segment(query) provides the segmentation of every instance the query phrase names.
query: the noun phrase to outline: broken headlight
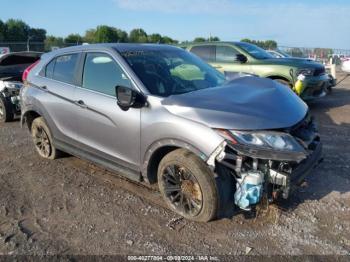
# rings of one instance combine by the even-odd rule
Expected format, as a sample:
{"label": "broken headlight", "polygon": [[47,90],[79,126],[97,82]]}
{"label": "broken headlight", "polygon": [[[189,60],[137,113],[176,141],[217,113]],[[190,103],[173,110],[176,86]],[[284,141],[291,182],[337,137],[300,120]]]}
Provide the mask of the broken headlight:
{"label": "broken headlight", "polygon": [[251,146],[261,148],[273,150],[283,151],[296,152],[304,151],[304,149],[291,135],[287,133],[270,131],[260,132],[248,131],[220,130],[219,133],[234,144],[242,144],[247,146]]}
{"label": "broken headlight", "polygon": [[240,142],[247,145],[251,145],[259,147],[265,147],[277,150],[288,151],[303,151],[303,147],[290,135],[286,133],[278,132],[254,132],[234,131],[230,131],[233,136]]}

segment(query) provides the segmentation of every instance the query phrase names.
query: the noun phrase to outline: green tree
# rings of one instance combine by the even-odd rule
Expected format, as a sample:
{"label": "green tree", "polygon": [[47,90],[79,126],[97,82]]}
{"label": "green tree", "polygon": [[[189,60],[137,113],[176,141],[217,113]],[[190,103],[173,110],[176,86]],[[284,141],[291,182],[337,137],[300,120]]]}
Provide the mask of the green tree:
{"label": "green tree", "polygon": [[147,34],[143,29],[139,28],[137,29],[133,29],[129,34],[129,41],[135,43],[146,43],[148,42],[148,38]]}
{"label": "green tree", "polygon": [[83,42],[83,38],[78,34],[71,34],[67,36],[64,40],[65,43],[68,44],[81,44]]}
{"label": "green tree", "polygon": [[123,42],[127,42],[127,40],[128,36],[126,32],[117,28],[108,26],[106,25],[101,25],[94,29],[87,30],[84,37],[84,41],[88,43],[104,43]]}
{"label": "green tree", "polygon": [[152,35],[148,35],[148,42],[153,43],[162,43],[162,36],[159,34],[150,34]]}
{"label": "green tree", "polygon": [[45,43],[45,50],[50,51],[51,51],[52,47],[63,47],[64,45],[64,39],[62,37],[48,36],[47,36],[44,43]]}
{"label": "green tree", "polygon": [[28,37],[28,33],[30,28],[26,23],[21,20],[11,19],[9,19],[6,23],[6,31],[5,40],[8,41],[27,41]]}
{"label": "green tree", "polygon": [[97,43],[96,34],[96,29],[90,29],[86,31],[83,39],[84,42],[92,44],[93,43]]}
{"label": "green tree", "polygon": [[220,41],[220,38],[216,36],[212,37],[212,36],[208,38],[208,41],[211,42]]}
{"label": "green tree", "polygon": [[206,39],[202,37],[196,37],[193,41],[193,42],[198,43],[202,42],[206,42]]}
{"label": "green tree", "polygon": [[123,43],[128,42],[128,36],[127,32],[117,28],[115,29],[118,35],[119,41],[119,42]]}
{"label": "green tree", "polygon": [[119,40],[118,32],[117,32],[115,28],[104,25],[100,25],[102,26],[98,26],[95,33],[95,39],[97,43],[107,43],[118,42]]}
{"label": "green tree", "polygon": [[42,42],[44,42],[46,38],[46,31],[45,29],[35,28],[30,28],[28,34],[31,38],[31,41]]}
{"label": "green tree", "polygon": [[265,45],[265,49],[268,49],[273,50],[277,49],[277,42],[273,40],[266,40],[264,44]]}
{"label": "green tree", "polygon": [[177,44],[178,42],[178,41],[171,38],[167,36],[163,36],[162,39],[162,43],[169,44]]}
{"label": "green tree", "polygon": [[4,41],[5,39],[6,31],[6,27],[5,23],[1,20],[0,21],[0,41]]}

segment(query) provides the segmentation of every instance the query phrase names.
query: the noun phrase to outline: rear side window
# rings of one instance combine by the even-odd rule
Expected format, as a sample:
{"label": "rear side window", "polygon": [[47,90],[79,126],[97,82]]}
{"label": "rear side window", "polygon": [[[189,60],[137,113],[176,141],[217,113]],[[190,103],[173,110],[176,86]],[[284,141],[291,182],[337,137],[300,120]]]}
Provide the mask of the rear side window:
{"label": "rear side window", "polygon": [[131,87],[131,83],[130,81],[120,67],[113,58],[106,54],[100,53],[87,53],[85,61],[83,76],[83,80],[82,87],[87,89],[92,90],[103,93],[108,95],[115,96],[115,87],[120,86]]}
{"label": "rear side window", "polygon": [[45,69],[45,76],[52,79],[70,84],[75,84],[75,71],[77,64],[79,55],[77,54],[68,54],[70,55],[65,55],[57,57],[48,64]]}
{"label": "rear side window", "polygon": [[53,74],[53,79],[67,83],[72,84],[74,84],[74,74],[78,59],[78,54],[71,54],[62,56],[56,58],[56,61]]}
{"label": "rear side window", "polygon": [[226,62],[237,62],[237,54],[239,54],[240,53],[233,48],[229,46],[217,46],[216,49],[216,61],[225,63]]}
{"label": "rear side window", "polygon": [[211,62],[215,61],[215,46],[211,45],[204,45],[200,46],[195,46],[191,48],[191,52],[195,54],[205,61]]}
{"label": "rear side window", "polygon": [[45,71],[45,76],[49,78],[53,78],[54,67],[55,65],[56,59],[55,59],[52,61],[46,66]]}

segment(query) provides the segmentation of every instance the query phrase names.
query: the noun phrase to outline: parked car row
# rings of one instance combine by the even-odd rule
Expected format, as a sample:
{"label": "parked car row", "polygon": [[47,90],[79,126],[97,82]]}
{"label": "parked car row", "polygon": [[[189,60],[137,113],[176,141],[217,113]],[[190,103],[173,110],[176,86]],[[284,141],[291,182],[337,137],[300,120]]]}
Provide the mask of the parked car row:
{"label": "parked car row", "polygon": [[[88,45],[61,49],[42,55],[40,60],[28,69],[23,76],[24,85],[21,89],[21,124],[29,129],[37,152],[43,158],[56,159],[64,152],[92,161],[136,181],[152,184],[157,183],[162,196],[170,208],[186,218],[197,221],[208,221],[217,217],[223,208],[229,206],[251,211],[264,199],[271,202],[279,198],[288,198],[293,190],[322,159],[322,145],[313,120],[306,105],[290,87],[295,84],[298,73],[305,73],[308,83],[301,95],[304,99],[320,96],[325,80],[323,67],[313,62],[293,59],[284,61],[271,58],[264,50],[241,43],[217,43],[185,46],[185,50],[174,46],[143,44],[110,44]],[[204,63],[198,56],[211,64]],[[282,85],[274,80],[289,84]]]}
{"label": "parked car row", "polygon": [[[325,67],[321,64],[311,60],[291,57],[284,57],[282,60],[277,58],[263,49],[249,43],[239,42],[212,42],[208,43],[194,43],[181,46],[183,48],[194,53],[219,70],[226,73],[233,72],[240,72],[253,74],[258,76],[272,79],[290,87],[305,101],[311,100],[325,96],[327,94],[330,81],[328,74],[326,74]],[[300,84],[300,75],[303,75],[302,86],[297,91],[294,88],[297,82]]]}

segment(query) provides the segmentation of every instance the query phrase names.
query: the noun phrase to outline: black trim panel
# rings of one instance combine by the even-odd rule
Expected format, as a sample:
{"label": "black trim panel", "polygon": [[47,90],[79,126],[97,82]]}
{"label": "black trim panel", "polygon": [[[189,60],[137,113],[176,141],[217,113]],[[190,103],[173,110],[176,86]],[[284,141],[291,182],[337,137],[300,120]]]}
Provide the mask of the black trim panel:
{"label": "black trim panel", "polygon": [[120,165],[114,162],[104,158],[88,152],[77,147],[72,146],[64,142],[56,140],[55,139],[54,142],[55,147],[58,149],[73,155],[79,158],[82,158],[95,163],[111,171],[111,172],[115,172],[131,180],[138,181],[136,182],[141,182],[142,178],[141,173],[126,167]]}

